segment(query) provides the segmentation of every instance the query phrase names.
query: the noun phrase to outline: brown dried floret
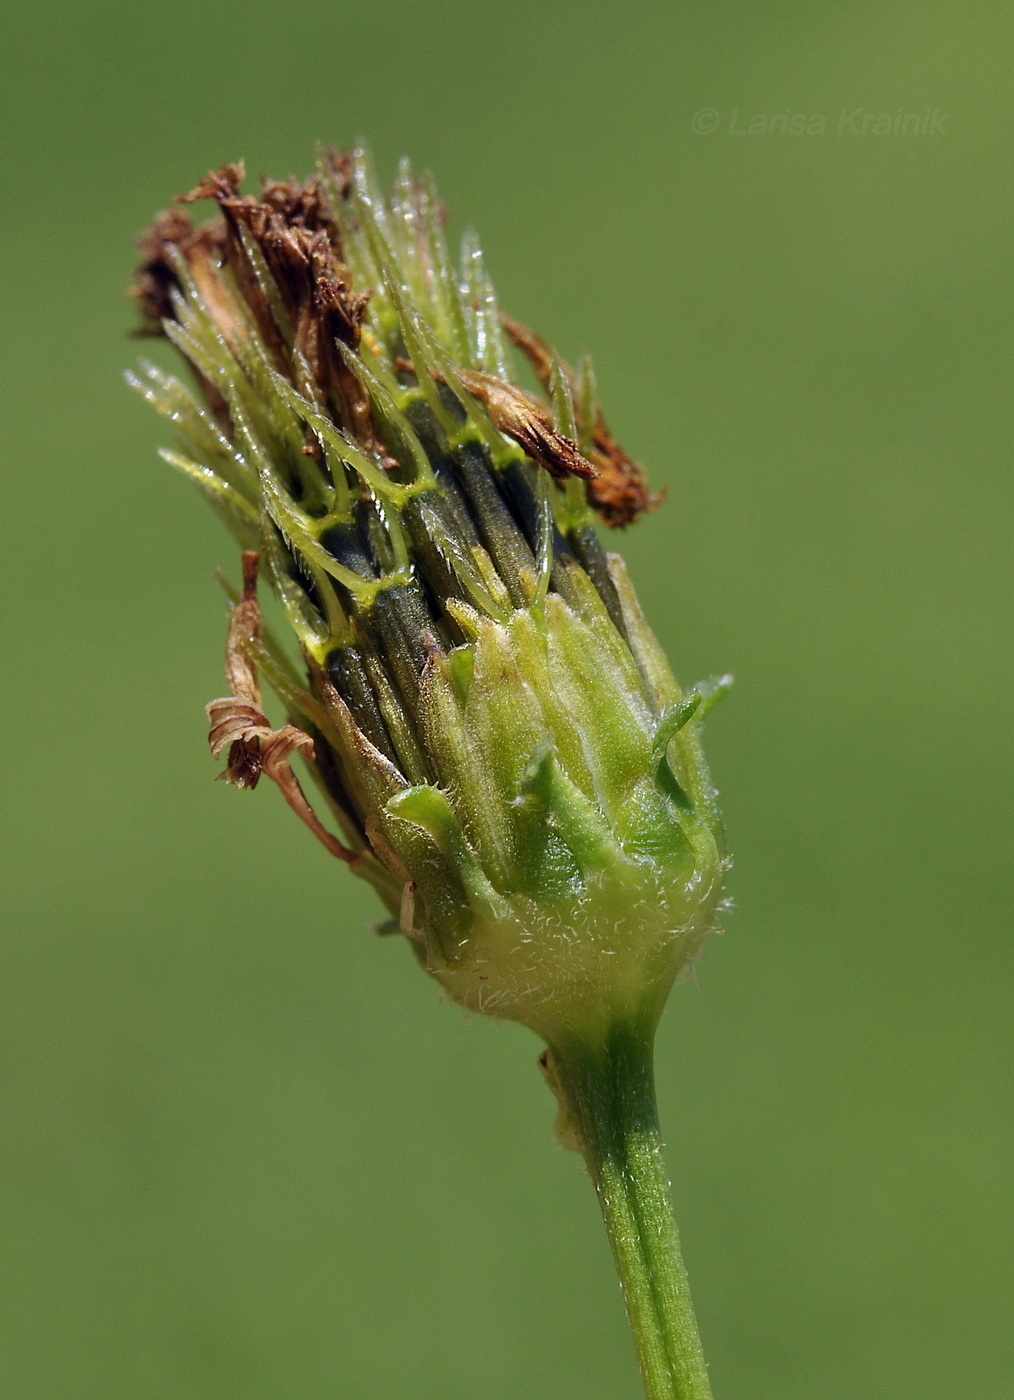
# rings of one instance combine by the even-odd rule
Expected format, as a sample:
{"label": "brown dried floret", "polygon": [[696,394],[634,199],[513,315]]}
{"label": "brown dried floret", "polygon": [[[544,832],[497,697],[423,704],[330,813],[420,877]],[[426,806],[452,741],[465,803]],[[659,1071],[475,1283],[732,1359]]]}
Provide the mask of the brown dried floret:
{"label": "brown dried floret", "polygon": [[232,694],[210,702],[206,708],[210,726],[209,743],[214,758],[228,748],[228,764],[220,777],[241,789],[254,789],[262,774],[276,783],[290,807],[334,856],[354,865],[359,858],[324,827],[309,804],[291,767],[292,756],[300,751],[310,763],[316,758],[312,736],[290,723],[274,730],[263,712],[256,654],[263,637],[263,619],[257,598],[258,554],[250,551],[242,556],[244,583],[243,595],[232,611],[227,639],[226,670]]}
{"label": "brown dried floret", "polygon": [[339,232],[330,203],[319,179],[314,176],[302,183],[293,175],[288,181],[280,181],[262,177],[261,200],[289,223],[299,222],[312,231],[325,231],[335,247],[339,245]]}
{"label": "brown dried floret", "polygon": [[[454,373],[463,388],[483,405],[496,429],[518,443],[531,458],[543,466],[554,478],[561,480],[572,475],[591,482],[597,473],[593,464],[583,457],[577,445],[569,438],[557,431],[546,406],[514,385],[482,372],[456,367]],[[413,361],[399,357],[395,362],[396,368],[405,373],[416,374]],[[439,370],[433,369],[434,377],[444,384],[448,381]]]}
{"label": "brown dried floret", "polygon": [[573,475],[585,479],[591,486],[599,476],[596,467],[582,455],[576,443],[555,429],[550,414],[544,405],[517,387],[482,372],[458,369],[457,374],[464,388],[482,403],[496,428],[516,441],[528,455],[541,464],[558,480]]}
{"label": "brown dried floret", "polygon": [[350,150],[339,150],[334,147],[328,147],[324,153],[324,157],[334,177],[337,191],[343,200],[347,199],[352,189],[355,165],[355,152]]}
{"label": "brown dried floret", "polygon": [[174,315],[171,297],[173,291],[181,287],[175,263],[176,250],[189,262],[221,256],[225,235],[224,225],[219,219],[197,227],[185,211],[173,208],[161,213],[137,240],[140,262],[129,290],[138,303],[143,322],[140,334],[162,335],[161,321]]}
{"label": "brown dried floret", "polygon": [[[241,193],[246,168],[240,161],[211,171],[179,202],[215,201],[223,217],[214,223],[214,266],[201,246],[209,235],[195,229],[183,211],[170,211],[147,234],[137,292],[149,319],[173,314],[169,291],[178,281],[172,262],[172,245],[185,257],[217,326],[230,344],[241,329],[234,309],[217,273],[220,262],[231,272],[278,370],[297,383],[299,390],[335,412],[336,417],[368,450],[377,447],[366,395],[340,358],[335,341],[357,349],[370,295],[353,292],[351,275],[343,261],[340,233],[324,188],[316,178],[301,182],[263,179],[260,197]],[[295,370],[301,357],[309,369],[309,381]]]}
{"label": "brown dried floret", "polygon": [[[650,491],[644,469],[619,446],[607,424],[600,406],[596,403],[591,431],[592,445],[587,454],[596,471],[587,488],[589,500],[605,524],[613,528],[629,525],[661,504],[664,495]],[[510,339],[527,358],[540,382],[549,392],[555,355],[551,346],[534,331],[510,317],[502,316],[502,323]],[[578,377],[572,367],[560,360],[561,367],[569,382],[575,405],[580,406],[581,397]]]}

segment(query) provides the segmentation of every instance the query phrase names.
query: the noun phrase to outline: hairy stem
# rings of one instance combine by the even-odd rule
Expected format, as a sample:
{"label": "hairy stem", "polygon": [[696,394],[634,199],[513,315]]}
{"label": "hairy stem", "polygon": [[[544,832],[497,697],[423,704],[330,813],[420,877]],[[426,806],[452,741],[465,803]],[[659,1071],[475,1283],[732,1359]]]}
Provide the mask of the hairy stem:
{"label": "hairy stem", "polygon": [[562,1104],[578,1134],[609,1236],[648,1400],[713,1400],[670,1202],[656,1107],[651,1034],[624,1027],[613,1031],[603,1045],[552,1047],[553,1075]]}

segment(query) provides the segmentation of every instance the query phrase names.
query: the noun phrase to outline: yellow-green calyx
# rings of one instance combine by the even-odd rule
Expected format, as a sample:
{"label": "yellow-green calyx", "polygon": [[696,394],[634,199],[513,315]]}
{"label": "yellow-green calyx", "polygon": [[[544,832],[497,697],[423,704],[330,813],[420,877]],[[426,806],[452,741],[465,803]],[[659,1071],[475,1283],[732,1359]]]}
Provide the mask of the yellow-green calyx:
{"label": "yellow-green calyx", "polygon": [[[132,382],[178,428],[178,450],[162,454],[200,486],[245,551],[245,590],[236,596],[226,659],[232,694],[210,705],[213,752],[230,751],[226,777],[245,787],[267,774],[323,842],[375,887],[427,969],[465,1006],[525,1023],[556,1045],[603,1037],[617,1023],[653,1027],[673,981],[693,960],[715,918],[726,863],[718,808],[699,744],[700,721],[727,684],[713,681],[682,694],[645,622],[620,559],[601,549],[594,519],[621,526],[655,504],[639,468],[615,443],[599,408],[589,363],[574,371],[529,330],[501,316],[474,237],[466,234],[460,271],[451,267],[435,192],[403,167],[390,196],[380,197],[362,154],[322,157],[318,176],[304,184],[265,182],[258,196],[241,194],[242,167],[212,173],[186,200],[216,200],[219,218],[198,227],[180,209],[161,216],[144,239],[136,289],[149,331],[167,336],[191,364],[197,392],[147,363]],[[265,629],[256,597],[258,564],[281,601],[302,652],[298,665]],[[313,809],[289,765],[296,750],[309,762],[328,822]],[[522,350],[547,394],[543,401],[517,385],[510,344]],[[261,674],[285,703],[289,723],[276,730],[262,713]]]}

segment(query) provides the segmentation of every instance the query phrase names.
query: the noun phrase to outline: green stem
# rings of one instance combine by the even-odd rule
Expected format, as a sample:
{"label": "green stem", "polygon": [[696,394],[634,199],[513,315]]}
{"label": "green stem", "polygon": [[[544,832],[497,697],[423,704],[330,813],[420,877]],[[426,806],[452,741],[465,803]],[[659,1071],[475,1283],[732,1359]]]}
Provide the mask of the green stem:
{"label": "green stem", "polygon": [[554,1046],[551,1052],[553,1077],[573,1126],[577,1131],[609,1235],[648,1400],[713,1400],[669,1198],[656,1106],[651,1035],[623,1027],[612,1032],[601,1046]]}

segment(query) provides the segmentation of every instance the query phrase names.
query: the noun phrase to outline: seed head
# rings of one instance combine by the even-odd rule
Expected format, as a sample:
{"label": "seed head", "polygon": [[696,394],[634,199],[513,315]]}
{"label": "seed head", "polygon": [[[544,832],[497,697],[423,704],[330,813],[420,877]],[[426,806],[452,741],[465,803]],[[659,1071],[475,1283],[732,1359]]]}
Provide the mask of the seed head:
{"label": "seed head", "polygon": [[[443,210],[428,176],[417,182],[404,161],[389,196],[381,197],[364,153],[325,153],[310,181],[263,181],[259,195],[243,194],[242,164],[212,172],[178,203],[215,202],[218,216],[198,225],[179,206],[160,216],[144,236],[134,288],[146,333],[168,337],[189,364],[195,388],[145,362],[129,381],[177,428],[177,448],[161,454],[199,486],[244,551],[244,589],[234,595],[226,662],[231,694],[209,705],[212,753],[229,753],[224,778],[251,789],[266,775],[326,847],[372,884],[427,969],[464,1005],[529,1024],[552,1044],[601,1032],[620,1020],[655,1023],[673,980],[694,959],[716,915],[726,861],[716,799],[699,746],[699,724],[729,678],[681,692],[642,614],[619,556],[603,551],[595,525],[624,526],[657,505],[640,468],[615,442],[599,406],[589,360],[575,371],[532,331],[500,313],[476,238],[466,233],[458,270],[447,253]],[[266,629],[256,596],[259,569],[280,600],[299,647],[298,662]],[[283,701],[289,722],[274,729],[263,712],[261,675]],[[308,763],[326,820],[316,812],[290,766],[297,752]],[[518,384],[513,352],[528,360],[545,399]]]}

